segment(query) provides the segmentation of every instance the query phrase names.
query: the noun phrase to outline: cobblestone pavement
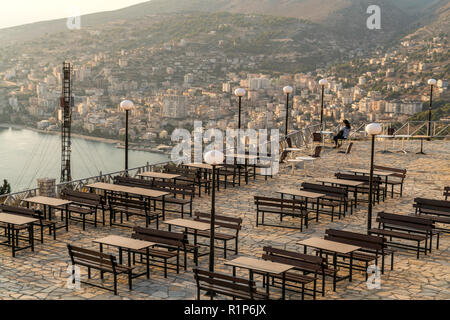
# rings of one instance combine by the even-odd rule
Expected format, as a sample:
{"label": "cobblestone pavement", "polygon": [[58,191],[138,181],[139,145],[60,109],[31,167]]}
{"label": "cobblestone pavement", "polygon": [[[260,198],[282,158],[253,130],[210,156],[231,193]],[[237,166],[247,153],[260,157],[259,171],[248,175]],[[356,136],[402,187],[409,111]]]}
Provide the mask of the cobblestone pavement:
{"label": "cobblestone pavement", "polygon": [[[68,234],[60,229],[57,241],[48,239],[44,245],[37,243],[34,253],[27,251],[19,252],[16,258],[12,258],[9,249],[0,247],[0,299],[195,299],[195,284],[193,278],[191,260],[187,272],[170,272],[166,280],[161,269],[151,269],[151,280],[142,277],[135,279],[133,291],[128,291],[126,277],[119,277],[119,295],[115,296],[107,291],[82,284],[80,289],[67,288],[69,258],[65,244],[70,243],[89,248],[97,249],[93,239],[111,234],[129,235],[131,230],[117,227],[89,227],[83,232],[78,223],[72,222]],[[240,255],[261,257],[263,246],[267,245],[299,251],[297,241],[313,236],[323,236],[325,229],[336,228],[365,233],[367,212],[366,204],[360,205],[353,215],[331,222],[329,216],[322,216],[319,222],[311,222],[309,228],[303,231],[271,227],[255,227],[255,208],[253,202],[253,195],[275,195],[275,191],[283,187],[298,187],[304,181],[312,181],[319,177],[331,177],[336,171],[346,168],[368,168],[370,153],[369,142],[356,142],[351,155],[342,155],[331,149],[326,149],[324,156],[313,165],[308,165],[308,171],[313,177],[304,178],[304,170],[298,167],[292,175],[290,167],[281,166],[281,172],[275,177],[266,181],[261,176],[247,185],[220,191],[217,195],[216,213],[244,218],[243,229],[240,234]],[[414,253],[400,251],[396,254],[394,271],[387,269],[381,280],[381,289],[368,289],[363,272],[356,272],[352,282],[344,281],[338,283],[336,293],[328,281],[326,296],[317,299],[450,299],[450,242],[448,234],[442,234],[439,251],[434,249],[432,253],[417,260]],[[377,152],[375,163],[408,169],[403,198],[388,198],[385,202],[375,206],[374,213],[383,210],[389,212],[407,214],[412,213],[413,198],[419,196],[438,199],[442,199],[443,186],[450,185],[450,141],[425,142],[425,155],[417,155],[419,141],[407,143],[408,154]],[[210,210],[208,197],[195,198],[194,210]],[[222,251],[216,250],[216,270],[231,272],[230,268],[223,265]],[[208,256],[200,257],[200,266],[208,268]],[[271,293],[274,298],[279,297],[280,291],[274,288]],[[287,294],[288,299],[299,299],[299,294]],[[238,275],[248,277],[245,271],[238,270]],[[399,145],[392,146],[392,141],[389,146],[393,150],[400,149]],[[82,279],[88,278],[82,267]],[[111,284],[110,278],[106,277],[104,282]],[[286,219],[285,223],[299,223]],[[377,149],[382,149],[382,143],[378,143]],[[234,257],[230,250],[229,259]],[[118,254],[114,249],[110,249],[113,253]]]}

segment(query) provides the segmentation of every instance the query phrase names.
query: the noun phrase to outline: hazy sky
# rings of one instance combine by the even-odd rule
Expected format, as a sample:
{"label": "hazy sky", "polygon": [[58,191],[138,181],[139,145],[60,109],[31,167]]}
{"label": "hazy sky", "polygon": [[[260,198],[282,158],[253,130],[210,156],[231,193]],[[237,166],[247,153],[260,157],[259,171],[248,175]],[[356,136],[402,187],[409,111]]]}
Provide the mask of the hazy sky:
{"label": "hazy sky", "polygon": [[41,21],[62,18],[72,16],[74,12],[79,12],[83,14],[113,10],[129,6],[138,3],[145,2],[145,0],[1,0],[0,9],[1,14],[0,23],[0,28],[10,27],[12,26]]}

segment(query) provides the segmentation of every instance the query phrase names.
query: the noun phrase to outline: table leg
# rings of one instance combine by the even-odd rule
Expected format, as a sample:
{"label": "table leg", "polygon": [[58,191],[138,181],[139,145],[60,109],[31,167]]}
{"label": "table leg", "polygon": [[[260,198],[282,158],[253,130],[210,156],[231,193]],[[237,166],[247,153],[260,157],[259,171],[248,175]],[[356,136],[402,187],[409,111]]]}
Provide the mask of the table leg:
{"label": "table leg", "polygon": [[34,252],[34,224],[32,223],[30,223],[29,228],[29,240],[31,248],[31,251]]}
{"label": "table leg", "polygon": [[319,220],[319,205],[320,201],[318,200],[321,198],[317,198],[316,207],[317,205],[316,212],[316,222],[320,221]]}
{"label": "table leg", "polygon": [[[69,231],[69,221],[68,216],[69,218],[69,211],[68,206],[66,203],[65,210],[65,219],[66,227],[65,225],[66,231]],[[61,211],[61,214],[63,214],[63,211]]]}
{"label": "table leg", "polygon": [[285,272],[283,272],[282,275],[282,298],[280,299],[285,300],[285,283],[286,281],[285,276]]}
{"label": "table leg", "polygon": [[305,225],[307,229],[308,227],[308,213],[307,215],[308,207],[308,197],[305,197],[305,208],[306,212],[305,219]]}
{"label": "table leg", "polygon": [[150,272],[149,255],[149,247],[147,247],[146,250],[146,274],[148,280],[150,277]]}
{"label": "table leg", "polygon": [[352,267],[353,261],[353,252],[351,252],[350,255],[350,259],[349,264],[350,262],[349,269],[349,282],[352,282],[352,271],[353,265]]}
{"label": "table leg", "polygon": [[119,264],[120,264],[124,263],[121,261],[123,261],[122,257],[123,259],[122,248],[119,247]]}
{"label": "table leg", "polygon": [[[335,270],[337,270],[337,254],[338,253],[334,252],[333,257],[333,265]],[[337,281],[336,277],[336,273],[334,273],[333,286],[333,291],[336,291],[336,281]]]}
{"label": "table leg", "polygon": [[15,257],[15,236],[14,229],[12,224],[8,224],[7,229],[8,227],[9,233],[11,240],[10,244],[11,242],[12,253],[12,257]]}

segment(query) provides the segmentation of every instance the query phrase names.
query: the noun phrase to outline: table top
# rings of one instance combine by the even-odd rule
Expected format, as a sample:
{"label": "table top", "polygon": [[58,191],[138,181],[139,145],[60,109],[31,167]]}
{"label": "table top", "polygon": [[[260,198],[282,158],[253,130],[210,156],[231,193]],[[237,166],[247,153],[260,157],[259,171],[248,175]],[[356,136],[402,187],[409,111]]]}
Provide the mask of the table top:
{"label": "table top", "polygon": [[118,247],[134,250],[140,250],[154,245],[157,243],[145,241],[125,237],[121,236],[111,235],[106,237],[93,240],[93,242]]}
{"label": "table top", "polygon": [[302,149],[293,147],[289,147],[284,149],[287,151],[302,151]]}
{"label": "table top", "polygon": [[208,223],[200,222],[192,220],[184,219],[179,218],[179,219],[168,220],[162,221],[163,223],[176,226],[188,228],[201,231],[205,231],[210,230],[210,224]]}
{"label": "table top", "polygon": [[325,194],[320,193],[310,192],[302,190],[288,189],[282,189],[276,192],[279,193],[286,194],[290,195],[315,199],[325,196]]}
{"label": "table top", "polygon": [[156,198],[170,194],[169,192],[165,192],[156,190],[125,186],[121,185],[105,183],[101,182],[97,182],[97,183],[90,184],[85,187],[93,188],[110,191],[116,192],[120,192],[149,197]]}
{"label": "table top", "polygon": [[[379,170],[374,170],[373,173],[374,175],[381,176],[389,176],[394,174],[394,172],[385,171]],[[364,169],[345,169],[345,171],[350,171],[350,172],[366,174],[370,174],[370,170]]]}
{"label": "table top", "polygon": [[415,136],[410,136],[411,138],[426,139],[431,138],[430,136],[426,135],[413,135]]}
{"label": "table top", "polygon": [[334,134],[334,132],[332,131],[320,131],[320,133],[325,134]]}
{"label": "table top", "polygon": [[400,138],[410,138],[413,136],[409,135],[395,135],[396,139],[397,137]]}
{"label": "table top", "polygon": [[303,162],[306,160],[300,159],[288,159],[287,162]]}
{"label": "table top", "polygon": [[377,135],[376,138],[393,138],[396,136],[392,135]]}
{"label": "table top", "polygon": [[38,204],[51,206],[53,207],[57,207],[65,205],[72,203],[72,201],[65,200],[51,197],[40,196],[36,196],[36,197],[27,198],[22,201]]}
{"label": "table top", "polygon": [[296,243],[302,245],[335,252],[342,254],[347,254],[357,250],[361,248],[360,247],[333,241],[327,240],[317,237],[312,237],[305,240]]}
{"label": "table top", "polygon": [[252,159],[257,159],[258,157],[257,155],[245,154],[235,154],[231,156],[237,158]]}
{"label": "table top", "polygon": [[318,159],[313,157],[307,156],[303,156],[301,157],[296,157],[296,160],[315,160]]}
{"label": "table top", "polygon": [[349,186],[359,186],[365,184],[365,182],[361,181],[348,180],[332,178],[318,178],[317,181],[322,182],[334,184]]}
{"label": "table top", "polygon": [[293,266],[285,264],[249,257],[239,257],[229,261],[227,261],[223,264],[236,267],[244,268],[256,271],[267,272],[269,273],[280,274],[289,270],[293,268]]}
{"label": "table top", "polygon": [[[187,164],[183,164],[184,166],[196,168],[201,169],[205,169],[212,170],[212,165],[204,163],[189,163]],[[219,165],[215,165],[216,169],[221,168],[223,167]]]}
{"label": "table top", "polygon": [[37,220],[39,219],[17,215],[1,212],[0,213],[0,222],[10,224],[18,225],[22,225],[31,223],[39,221]]}
{"label": "table top", "polygon": [[138,176],[154,178],[163,179],[174,179],[180,177],[180,175],[178,174],[172,174],[159,172],[155,172],[149,171],[150,172],[145,172],[138,174]]}

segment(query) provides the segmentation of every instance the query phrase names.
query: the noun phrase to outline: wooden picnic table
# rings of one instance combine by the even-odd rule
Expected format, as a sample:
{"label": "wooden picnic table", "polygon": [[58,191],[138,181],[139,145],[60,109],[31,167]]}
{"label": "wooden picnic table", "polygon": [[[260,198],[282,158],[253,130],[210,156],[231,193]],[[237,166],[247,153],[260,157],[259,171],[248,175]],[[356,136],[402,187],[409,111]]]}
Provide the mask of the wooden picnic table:
{"label": "wooden picnic table", "polygon": [[[388,185],[388,177],[394,175],[395,173],[396,172],[378,170],[374,170],[373,173],[375,176],[384,177],[385,181],[384,180],[385,188],[385,193],[387,193]],[[345,169],[345,171],[354,172],[352,173],[359,174],[357,173],[364,175],[370,175],[370,170],[364,169]]]}
{"label": "wooden picnic table", "polygon": [[[212,170],[212,165],[204,163],[189,163],[187,164],[183,164],[183,166],[185,166],[198,169],[208,170]],[[218,165],[216,165],[215,168],[218,169],[222,168],[222,166]]]}
{"label": "wooden picnic table", "polygon": [[[261,272],[267,274],[271,274],[282,275],[282,300],[286,299],[285,298],[285,272],[293,268],[291,265],[274,262],[251,257],[239,257],[229,261],[225,261],[224,265],[233,266],[233,276],[236,277],[236,268],[243,268],[249,270],[249,280],[253,282],[253,272]],[[269,296],[269,285],[266,285],[266,292]]]}
{"label": "wooden picnic table", "polygon": [[152,178],[153,180],[157,179],[166,180],[177,180],[175,179],[179,177],[182,175],[176,174],[172,174],[159,172],[147,171],[149,172],[144,172],[136,175],[138,176],[148,178]]}
{"label": "wooden picnic table", "polygon": [[[316,221],[318,220],[319,210],[319,202],[320,198],[326,196],[326,194],[311,192],[302,190],[290,189],[282,189],[277,191],[277,193],[280,193],[282,198],[284,194],[290,195],[293,197],[294,201],[296,197],[300,197],[305,199],[305,204],[306,210],[308,207],[308,199],[311,199],[316,200]],[[308,227],[308,220],[310,219],[305,219],[305,226]]]}
{"label": "wooden picnic table", "polygon": [[319,250],[320,256],[322,256],[323,251],[333,252],[333,266],[337,271],[337,254],[349,254],[349,275],[342,277],[338,277],[335,275],[333,286],[336,291],[336,282],[343,280],[348,278],[351,283],[352,279],[353,259],[353,252],[361,249],[361,247],[323,239],[318,237],[313,237],[297,242],[297,244],[304,246],[304,254],[307,254],[307,247],[311,247]]}
{"label": "wooden picnic table", "polygon": [[348,190],[349,187],[353,187],[355,188],[354,192],[355,204],[355,208],[357,207],[358,203],[358,195],[357,197],[358,191],[358,187],[363,185],[366,183],[362,181],[347,180],[343,179],[331,178],[319,178],[315,180],[319,181],[317,182],[322,182],[322,184],[324,184],[329,183],[327,184],[342,186]]}
{"label": "wooden picnic table", "polygon": [[185,228],[185,233],[188,234],[188,229],[190,229],[194,230],[194,245],[197,245],[197,235],[198,231],[205,231],[210,230],[210,225],[211,224],[187,219],[177,218],[179,219],[175,219],[163,221],[163,223],[168,225],[169,231],[171,231],[172,226],[181,227],[181,228]]}
{"label": "wooden picnic table", "polygon": [[[43,213],[44,211],[44,217],[48,217],[51,222],[52,218],[52,210],[59,209],[61,212],[61,218],[63,218],[65,210],[65,224],[61,226],[55,227],[55,229],[65,228],[67,232],[69,229],[69,219],[68,206],[73,202],[66,200],[57,198],[42,196],[37,196],[35,197],[27,198],[22,201],[27,202],[27,207],[28,209],[30,204],[35,204],[42,205],[44,208]],[[47,213],[47,207],[48,209],[48,216]]]}
{"label": "wooden picnic table", "polygon": [[[0,212],[0,223],[3,223],[7,225],[5,235],[7,239],[6,241],[0,242],[0,244],[6,246],[11,247],[12,253],[12,257],[15,257],[16,252],[24,249],[31,248],[31,251],[34,251],[34,236],[33,223],[38,222],[38,219],[23,216]],[[15,233],[14,231],[16,226],[22,226],[24,225],[28,225],[27,230],[28,228],[29,238],[28,240],[29,244],[28,246],[20,247],[18,245],[18,240],[16,240]]]}
{"label": "wooden picnic table", "polygon": [[119,251],[119,264],[122,264],[123,256],[123,250],[126,250],[128,254],[128,266],[131,267],[131,251],[136,251],[146,249],[146,253],[147,257],[146,262],[146,272],[144,273],[131,275],[134,279],[142,275],[146,274],[148,280],[150,276],[149,249],[157,243],[146,241],[114,235],[103,237],[92,241],[99,244],[100,252],[103,252],[103,245],[117,247]]}
{"label": "wooden picnic table", "polygon": [[[197,174],[199,182],[199,186],[200,184],[201,172],[203,171],[205,180],[206,179],[208,179],[208,175],[207,173],[213,169],[213,166],[209,164],[203,163],[188,163],[182,165],[189,168],[197,169],[198,174]],[[219,181],[219,170],[216,170],[216,180]],[[220,165],[216,165],[214,169],[220,169],[224,167]],[[220,190],[220,183],[216,183],[217,190]]]}
{"label": "wooden picnic table", "polygon": [[163,197],[170,194],[170,192],[161,191],[143,188],[125,186],[121,185],[98,182],[93,184],[88,185],[85,187],[91,188],[114,192],[124,193],[142,196],[152,198],[158,198]]}
{"label": "wooden picnic table", "polygon": [[106,201],[106,196],[107,192],[113,192],[129,194],[137,196],[142,196],[147,198],[150,200],[154,200],[156,204],[156,199],[161,198],[162,200],[162,213],[165,218],[165,196],[170,195],[170,192],[167,192],[149,189],[134,187],[125,186],[116,184],[112,184],[100,182],[95,183],[85,186],[91,189],[98,189],[104,191],[104,197]]}
{"label": "wooden picnic table", "polygon": [[[247,185],[248,183],[248,172],[249,160],[253,161],[252,162],[253,170],[253,175],[254,181],[256,178],[256,168],[257,160],[260,156],[249,154],[233,154],[231,155],[225,155],[225,157],[237,159],[244,159],[244,163],[243,164],[245,168],[245,180]],[[238,167],[239,183],[240,183],[241,176],[241,172],[240,167]],[[236,163],[237,164],[239,165],[243,163]]]}

